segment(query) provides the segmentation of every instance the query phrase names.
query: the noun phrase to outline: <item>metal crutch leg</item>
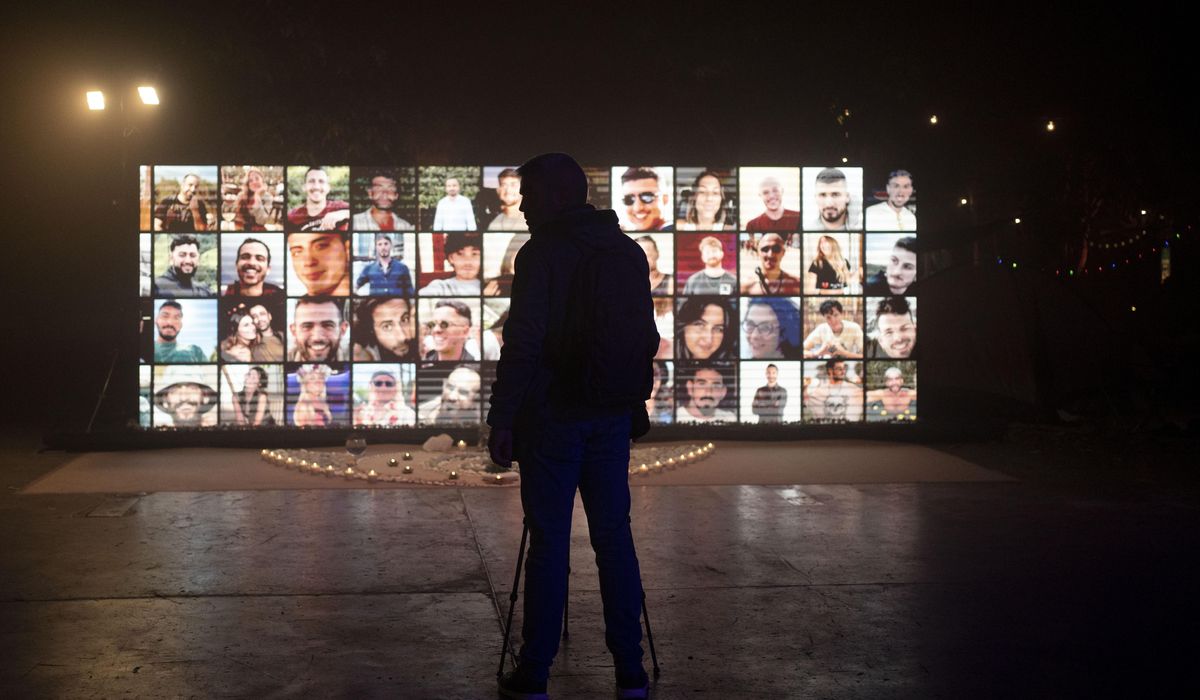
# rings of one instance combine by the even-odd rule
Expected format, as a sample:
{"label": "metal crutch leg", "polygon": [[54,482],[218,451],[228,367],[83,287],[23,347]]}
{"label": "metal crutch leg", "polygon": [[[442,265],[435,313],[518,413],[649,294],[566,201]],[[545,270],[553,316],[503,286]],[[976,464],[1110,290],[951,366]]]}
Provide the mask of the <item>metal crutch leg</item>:
{"label": "metal crutch leg", "polygon": [[[501,678],[504,672],[505,656],[509,649],[509,642],[512,622],[518,595],[519,582],[529,530],[527,522],[523,520],[523,528],[512,589],[510,595],[510,607],[505,625],[503,641],[497,675],[497,679]],[[517,666],[517,660],[514,653],[513,658],[513,666]]]}
{"label": "metal crutch leg", "polygon": [[[646,602],[646,596],[644,588],[639,581],[639,584],[642,589],[642,610],[646,628],[646,636],[652,660],[654,677],[657,678],[660,674],[660,668],[658,664],[648,612],[648,608]],[[629,522],[631,527],[632,518],[630,517]],[[634,549],[636,558],[636,546]]]}

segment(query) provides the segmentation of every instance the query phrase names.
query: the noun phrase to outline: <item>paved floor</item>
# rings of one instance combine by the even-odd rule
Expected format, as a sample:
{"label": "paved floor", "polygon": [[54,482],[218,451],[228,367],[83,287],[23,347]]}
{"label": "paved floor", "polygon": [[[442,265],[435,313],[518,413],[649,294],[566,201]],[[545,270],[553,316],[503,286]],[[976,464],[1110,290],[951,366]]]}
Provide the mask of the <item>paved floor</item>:
{"label": "paved floor", "polygon": [[[1078,464],[1039,476],[1056,461],[1018,445],[985,444],[955,447],[961,455],[1023,479],[1006,483],[756,486],[634,487],[634,522],[662,673],[657,698],[1177,697],[1196,689],[1197,571],[1191,560],[1200,549],[1200,517],[1193,480],[1164,481],[1112,469],[1092,475]],[[506,607],[520,530],[519,499],[515,490],[273,491],[128,495],[16,495],[16,490],[66,459],[60,454],[36,454],[29,438],[7,438],[0,449],[0,527],[6,539],[0,550],[0,697],[492,698],[501,627],[497,600]],[[574,533],[570,639],[553,671],[553,698],[610,697],[611,666],[602,642],[596,580],[581,509]]]}

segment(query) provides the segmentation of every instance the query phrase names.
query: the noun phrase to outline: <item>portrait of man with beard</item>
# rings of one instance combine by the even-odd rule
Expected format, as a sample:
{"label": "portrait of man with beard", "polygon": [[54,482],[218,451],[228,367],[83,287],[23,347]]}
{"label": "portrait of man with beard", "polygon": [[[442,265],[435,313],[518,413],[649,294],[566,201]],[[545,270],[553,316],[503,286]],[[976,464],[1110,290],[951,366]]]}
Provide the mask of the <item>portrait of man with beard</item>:
{"label": "portrait of man with beard", "polygon": [[422,425],[477,425],[481,419],[481,379],[478,371],[472,367],[461,365],[451,370],[442,382],[440,394],[422,403],[419,409],[419,420]]}
{"label": "portrait of man with beard", "polygon": [[[164,272],[154,279],[154,296],[164,298],[212,297],[216,295],[211,287],[195,280],[200,265],[201,253],[201,242],[198,237],[190,234],[181,234],[172,236],[160,236],[157,242],[160,246],[166,242],[162,239],[169,239],[169,249]],[[205,240],[205,248],[211,248],[212,240]],[[205,239],[212,239],[216,236],[208,235]]]}
{"label": "portrait of man with beard", "polygon": [[829,167],[825,168],[804,168],[806,209],[804,227],[806,231],[862,231],[861,208],[862,168],[839,168]]}
{"label": "portrait of man with beard", "polygon": [[289,327],[290,335],[289,361],[306,363],[340,361],[349,360],[349,324],[346,320],[345,301],[324,297],[303,297],[296,300],[291,310]]}
{"label": "portrait of man with beard", "polygon": [[[282,287],[267,281],[271,277],[273,258],[272,243],[278,252],[282,250],[282,234],[263,234],[262,239],[249,237],[241,241],[230,257],[227,246],[237,239],[231,236],[223,237],[229,240],[223,240],[223,277],[228,281],[222,296],[229,297],[237,296],[248,297],[271,296],[282,296],[284,292]],[[230,270],[236,275],[236,279],[230,279]],[[282,282],[282,276],[277,277]]]}

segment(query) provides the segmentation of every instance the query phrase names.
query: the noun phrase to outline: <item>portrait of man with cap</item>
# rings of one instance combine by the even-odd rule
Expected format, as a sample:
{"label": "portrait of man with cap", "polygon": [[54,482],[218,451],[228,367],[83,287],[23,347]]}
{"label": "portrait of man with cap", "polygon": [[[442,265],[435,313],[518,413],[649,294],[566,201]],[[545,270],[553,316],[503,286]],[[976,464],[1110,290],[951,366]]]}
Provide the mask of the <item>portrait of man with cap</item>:
{"label": "portrait of man with cap", "polygon": [[[445,257],[445,263],[454,273],[453,277],[433,280],[419,291],[422,296],[476,296],[480,294],[481,245],[480,234],[472,232],[456,232],[444,234],[443,252]],[[432,256],[433,251],[429,251],[431,255],[430,259],[437,259]]]}
{"label": "portrait of man with cap", "polygon": [[217,368],[213,366],[190,366],[172,365],[156,368],[154,401],[156,426],[185,427],[206,427],[218,424],[215,409],[218,399],[217,391],[213,388],[217,383]]}

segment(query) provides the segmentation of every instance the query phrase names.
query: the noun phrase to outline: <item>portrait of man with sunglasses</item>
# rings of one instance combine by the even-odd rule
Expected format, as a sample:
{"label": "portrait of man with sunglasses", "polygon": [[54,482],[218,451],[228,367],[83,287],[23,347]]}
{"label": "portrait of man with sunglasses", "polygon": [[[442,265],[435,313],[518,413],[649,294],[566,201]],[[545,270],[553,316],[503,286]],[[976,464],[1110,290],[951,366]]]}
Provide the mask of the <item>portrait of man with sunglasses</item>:
{"label": "portrait of man with sunglasses", "polygon": [[[357,404],[354,409],[354,424],[368,426],[413,426],[416,421],[416,411],[403,400],[403,386],[400,377],[399,367],[392,365],[371,372],[365,384],[365,392],[361,386],[356,386],[354,399]],[[360,365],[355,367],[355,383],[360,384],[360,376],[372,370],[369,366]],[[364,392],[367,399],[360,399]]]}
{"label": "portrait of man with sunglasses", "polygon": [[667,219],[664,211],[669,213],[671,209],[669,205],[671,186],[669,182],[663,182],[664,177],[654,168],[645,166],[630,166],[621,174],[621,189],[619,194],[613,192],[623,209],[614,203],[614,210],[623,211],[621,218],[621,229],[628,231],[675,231],[674,224]]}
{"label": "portrait of man with sunglasses", "polygon": [[423,359],[427,361],[451,361],[468,362],[477,360],[465,347],[470,337],[473,316],[471,308],[461,300],[453,299],[444,299],[436,302],[430,314],[423,317],[424,337],[422,347],[426,349]]}
{"label": "portrait of man with sunglasses", "polygon": [[[801,281],[799,276],[800,258],[799,251],[788,246],[784,237],[777,233],[763,233],[761,234],[743,234],[744,239],[754,252],[755,257],[743,253],[740,293],[744,295],[799,295],[801,291]],[[784,267],[793,267],[796,274],[789,273]]]}

